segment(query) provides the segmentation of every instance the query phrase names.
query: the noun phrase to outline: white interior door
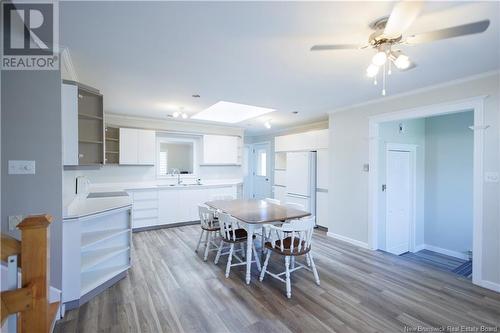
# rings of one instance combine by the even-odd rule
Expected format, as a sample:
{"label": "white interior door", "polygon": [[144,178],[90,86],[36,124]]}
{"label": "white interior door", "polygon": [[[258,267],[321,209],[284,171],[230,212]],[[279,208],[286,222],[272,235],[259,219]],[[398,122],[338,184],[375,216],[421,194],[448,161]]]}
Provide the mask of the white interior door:
{"label": "white interior door", "polygon": [[270,161],[271,158],[270,153],[270,143],[261,143],[257,144],[254,144],[252,149],[253,159],[253,198],[258,199],[262,199],[267,197],[271,197],[271,193],[270,170],[271,172]]}
{"label": "white interior door", "polygon": [[412,191],[411,190],[411,153],[407,151],[387,150],[386,179],[386,251],[398,255],[410,251],[410,235]]}

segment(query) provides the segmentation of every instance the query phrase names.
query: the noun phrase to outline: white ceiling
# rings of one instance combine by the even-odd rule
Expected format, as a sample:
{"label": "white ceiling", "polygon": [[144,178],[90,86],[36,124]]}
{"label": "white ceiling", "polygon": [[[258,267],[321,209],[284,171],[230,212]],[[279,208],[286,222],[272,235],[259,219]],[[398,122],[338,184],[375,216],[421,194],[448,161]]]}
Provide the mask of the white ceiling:
{"label": "white ceiling", "polygon": [[[327,43],[364,43],[371,31],[367,25],[372,21],[391,12],[393,2],[127,2],[61,2],[61,44],[69,47],[80,81],[100,89],[104,96],[104,105],[106,112],[164,118],[182,105],[186,113],[193,114],[221,100],[277,109],[272,115],[273,130],[324,119],[327,111],[380,97],[380,90],[364,75],[374,50],[346,50],[330,52],[310,52],[309,48],[314,44]],[[401,47],[419,66],[409,72],[393,74],[388,83],[388,95],[407,91],[500,68],[499,2],[433,2],[426,4],[424,12],[410,29],[412,33],[428,31],[489,18],[492,23],[486,33],[415,46]],[[263,133],[267,131],[259,120],[241,122],[248,134]],[[201,98],[192,98],[191,94],[200,94]],[[300,111],[295,116],[291,111]]]}

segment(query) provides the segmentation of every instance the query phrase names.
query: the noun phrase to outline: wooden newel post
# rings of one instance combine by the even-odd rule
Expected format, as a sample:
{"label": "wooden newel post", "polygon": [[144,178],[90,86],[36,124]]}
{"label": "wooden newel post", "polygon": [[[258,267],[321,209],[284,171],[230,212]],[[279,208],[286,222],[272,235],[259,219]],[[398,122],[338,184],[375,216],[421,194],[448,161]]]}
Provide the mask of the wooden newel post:
{"label": "wooden newel post", "polygon": [[49,256],[50,258],[49,226],[53,218],[49,215],[38,215],[25,218],[18,226],[21,231],[22,262],[21,266],[22,272],[22,287],[26,287],[30,286],[32,288],[33,306],[31,309],[21,312],[20,316],[18,332],[31,332],[29,333],[47,332],[51,324],[49,316],[49,277],[50,267]]}

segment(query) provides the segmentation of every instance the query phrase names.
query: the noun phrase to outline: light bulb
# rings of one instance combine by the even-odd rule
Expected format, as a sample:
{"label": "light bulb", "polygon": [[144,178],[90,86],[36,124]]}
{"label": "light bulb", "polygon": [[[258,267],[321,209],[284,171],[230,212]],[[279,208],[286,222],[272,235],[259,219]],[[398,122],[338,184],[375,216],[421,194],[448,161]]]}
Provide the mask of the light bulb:
{"label": "light bulb", "polygon": [[379,67],[373,64],[370,64],[366,70],[366,75],[371,78],[376,76],[379,70]]}
{"label": "light bulb", "polygon": [[380,66],[384,65],[387,59],[387,54],[381,50],[374,55],[372,59],[372,63],[375,65]]}
{"label": "light bulb", "polygon": [[267,120],[264,124],[264,126],[268,129],[272,128],[271,127],[271,123],[268,121]]}
{"label": "light bulb", "polygon": [[185,113],[182,113],[182,117],[183,119],[187,119],[188,117],[189,116]]}
{"label": "light bulb", "polygon": [[172,114],[174,118],[175,118],[179,117],[180,113],[176,111],[177,112],[175,112]]}
{"label": "light bulb", "polygon": [[395,66],[399,69],[403,69],[402,70],[409,68],[410,64],[410,61],[408,56],[402,54],[398,56],[394,62]]}

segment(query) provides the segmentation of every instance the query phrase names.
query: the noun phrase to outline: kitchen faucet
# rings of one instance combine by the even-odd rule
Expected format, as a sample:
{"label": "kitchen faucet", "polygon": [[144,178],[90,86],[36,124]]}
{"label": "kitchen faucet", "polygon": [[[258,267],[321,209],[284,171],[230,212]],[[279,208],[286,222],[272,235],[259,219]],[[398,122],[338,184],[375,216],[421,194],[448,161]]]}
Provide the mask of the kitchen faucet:
{"label": "kitchen faucet", "polygon": [[179,169],[175,168],[172,168],[171,171],[171,175],[173,176],[177,175],[177,183],[179,186],[182,182],[180,173]]}

